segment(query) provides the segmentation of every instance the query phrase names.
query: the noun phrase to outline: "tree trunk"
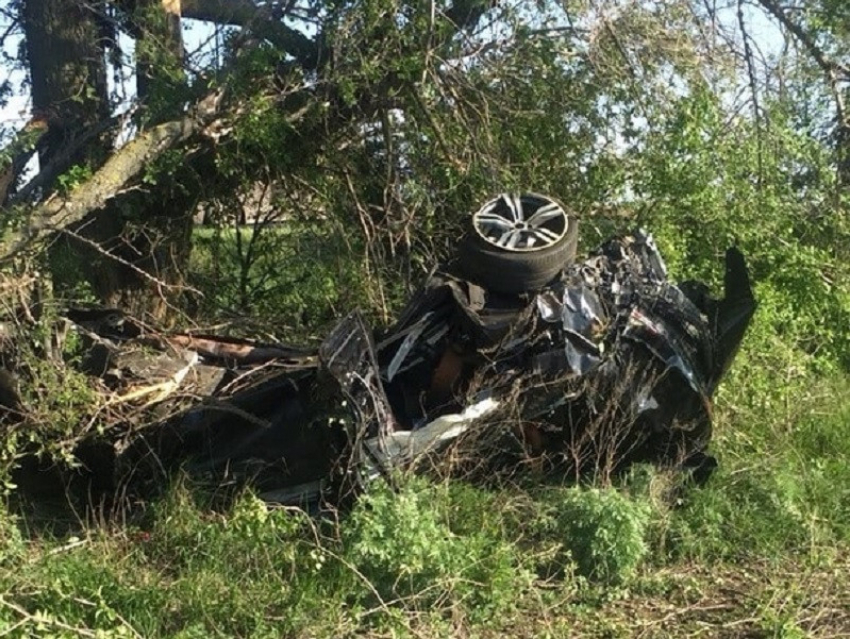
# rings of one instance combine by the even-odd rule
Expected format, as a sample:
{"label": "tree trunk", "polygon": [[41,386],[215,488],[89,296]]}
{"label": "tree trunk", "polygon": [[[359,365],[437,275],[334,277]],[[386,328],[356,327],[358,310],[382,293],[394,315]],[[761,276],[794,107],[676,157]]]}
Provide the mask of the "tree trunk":
{"label": "tree trunk", "polygon": [[[191,246],[192,215],[195,202],[190,190],[178,184],[179,176],[173,174],[162,178],[162,187],[139,199],[137,219],[116,225],[112,216],[104,228],[112,227],[114,240],[108,240],[110,251],[124,261],[97,279],[98,293],[106,301],[135,315],[149,317],[158,322],[166,321],[175,296],[180,294]],[[183,111],[185,76],[183,65],[184,52],[181,29],[181,0],[138,0],[133,16],[138,35],[136,43],[136,82],[143,126],[157,125],[167,120],[180,117]]]}
{"label": "tree trunk", "polygon": [[[191,215],[195,202],[194,189],[189,188],[191,168],[182,166],[158,178],[156,184],[128,197],[122,197],[120,203],[111,200],[106,207],[69,229],[65,246],[71,260],[76,256],[80,270],[102,304],[121,308],[135,316],[159,323],[167,323],[169,311],[180,306],[175,303],[181,293],[191,245]],[[141,116],[139,122],[142,137],[166,120],[181,121],[183,110],[184,72],[179,0],[138,0],[133,15],[136,31],[136,79]]]}
{"label": "tree trunk", "polygon": [[[89,238],[97,242],[99,249],[87,266],[89,281],[100,300],[108,306],[120,308],[133,316],[167,326],[181,303],[191,244],[192,214],[194,207],[193,194],[186,191],[165,193],[161,191],[152,196],[143,195],[131,203],[132,210],[139,212],[131,219],[124,220],[117,209],[110,207],[95,216],[95,233]],[[129,203],[125,199],[121,207]]]}
{"label": "tree trunk", "polygon": [[[38,144],[38,154],[43,180],[35,194],[45,200],[55,188],[59,177],[75,166],[83,167],[78,176],[82,181],[88,172],[96,171],[107,158],[111,145],[99,128],[109,116],[109,109],[105,57],[100,29],[93,8],[80,0],[24,0],[20,7],[29,65],[34,120],[41,122],[47,127]],[[55,266],[57,255],[56,248],[51,246],[50,257]],[[55,277],[53,284],[61,286],[63,277]],[[85,261],[74,255],[73,262],[77,264]],[[74,271],[80,273],[78,266]]]}
{"label": "tree trunk", "polygon": [[[39,158],[43,166],[60,155],[64,147],[109,116],[105,60],[101,36],[94,12],[80,0],[25,0],[22,5],[22,17],[26,40],[32,86],[33,111],[35,116],[47,121],[48,131],[40,147]],[[94,169],[105,159],[109,144],[97,138],[67,156],[53,174],[58,176],[73,165],[88,164]],[[45,185],[46,192],[52,185]]]}

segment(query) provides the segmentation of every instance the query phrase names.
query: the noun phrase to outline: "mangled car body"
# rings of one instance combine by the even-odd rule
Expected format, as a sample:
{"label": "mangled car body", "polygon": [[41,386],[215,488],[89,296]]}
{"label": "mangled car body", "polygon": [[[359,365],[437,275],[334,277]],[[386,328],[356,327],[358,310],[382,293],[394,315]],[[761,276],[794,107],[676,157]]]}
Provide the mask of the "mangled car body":
{"label": "mangled car body", "polygon": [[[715,301],[701,283],[672,284],[652,237],[641,231],[606,242],[582,261],[575,262],[577,223],[554,199],[535,194],[504,195],[487,202],[475,215],[454,259],[435,270],[392,328],[376,336],[356,312],[341,320],[316,351],[192,335],[167,337],[165,348],[182,352],[171,385],[206,370],[206,398],[141,432],[119,452],[118,466],[137,468],[148,458],[164,469],[167,459],[219,481],[250,481],[270,501],[303,502],[355,494],[374,478],[440,458],[465,472],[514,470],[527,464],[537,472],[609,472],[637,460],[706,470],[713,461],[704,454],[711,435],[711,398],[746,331],[755,306],[743,257],[734,247],[726,253],[725,296]],[[113,355],[144,335],[105,337],[91,326],[107,352],[99,374],[120,369]]]}

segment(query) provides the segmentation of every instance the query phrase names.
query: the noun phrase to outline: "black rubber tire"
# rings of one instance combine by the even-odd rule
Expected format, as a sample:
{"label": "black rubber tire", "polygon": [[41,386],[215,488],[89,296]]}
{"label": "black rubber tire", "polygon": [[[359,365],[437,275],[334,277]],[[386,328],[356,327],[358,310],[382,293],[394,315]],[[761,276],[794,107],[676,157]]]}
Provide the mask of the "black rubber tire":
{"label": "black rubber tire", "polygon": [[555,244],[537,251],[513,252],[501,249],[485,241],[472,228],[465,236],[458,247],[457,264],[462,275],[489,290],[500,293],[515,294],[538,291],[555,278],[563,269],[575,260],[578,236],[578,224],[575,217],[569,216],[568,228],[563,238]]}

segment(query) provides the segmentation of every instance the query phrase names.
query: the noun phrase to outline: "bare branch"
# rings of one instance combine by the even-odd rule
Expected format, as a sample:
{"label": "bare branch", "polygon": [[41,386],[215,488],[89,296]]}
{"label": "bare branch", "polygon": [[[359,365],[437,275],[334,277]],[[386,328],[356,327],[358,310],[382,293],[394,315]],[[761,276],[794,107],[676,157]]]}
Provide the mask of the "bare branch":
{"label": "bare branch", "polygon": [[797,23],[793,21],[777,3],[772,0],[758,0],[760,4],[776,18],[790,32],[794,35],[809,52],[822,70],[827,73],[833,75],[837,72],[850,77],[850,67],[840,63],[829,57],[815,41],[813,37],[808,33]]}
{"label": "bare branch", "polygon": [[742,36],[744,51],[744,57],[746,62],[752,98],[753,112],[754,119],[757,135],[757,150],[758,178],[760,182],[762,178],[762,164],[763,166],[761,135],[761,121],[759,103],[757,78],[753,58],[753,54],[750,45],[750,36],[747,30],[743,10],[743,0],[738,0],[738,4],[737,17]]}
{"label": "bare branch", "polygon": [[798,23],[794,22],[788,14],[773,0],[757,0],[760,4],[782,24],[806,49],[826,76],[835,102],[839,126],[843,129],[848,126],[844,97],[838,84],[840,80],[838,76],[842,74],[844,80],[850,79],[850,67],[840,63],[829,56],[817,43],[810,33],[806,32]]}

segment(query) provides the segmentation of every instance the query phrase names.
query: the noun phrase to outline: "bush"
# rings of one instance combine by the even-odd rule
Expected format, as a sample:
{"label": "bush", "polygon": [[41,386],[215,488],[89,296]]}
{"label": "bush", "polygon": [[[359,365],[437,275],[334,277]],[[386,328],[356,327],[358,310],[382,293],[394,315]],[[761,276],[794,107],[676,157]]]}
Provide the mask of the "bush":
{"label": "bush", "polygon": [[[845,462],[850,451],[845,429],[850,411],[847,400],[847,381],[839,378],[830,381],[811,373],[780,388],[767,388],[770,376],[763,372],[741,380],[736,388],[730,388],[718,419],[719,435],[714,445],[721,458],[720,470],[708,485],[685,495],[684,507],[671,513],[667,535],[668,546],[676,557],[705,560],[750,557],[777,557],[787,553],[808,554],[827,552],[850,539],[850,470]],[[759,388],[759,397],[751,401],[747,396]]]}
{"label": "bush", "polygon": [[4,567],[13,565],[17,563],[23,555],[25,551],[25,544],[19,528],[16,519],[7,512],[4,508],[0,507],[0,567]]}
{"label": "bush", "polygon": [[614,489],[584,488],[570,488],[551,490],[541,498],[542,511],[535,525],[538,535],[559,541],[563,550],[559,560],[565,563],[574,562],[579,575],[598,581],[616,583],[627,580],[646,556],[648,548],[646,540],[651,518],[651,508],[647,502],[631,498]]}
{"label": "bush", "polygon": [[[345,557],[369,581],[370,587],[363,594],[376,594],[385,602],[400,600],[413,607],[453,606],[462,603],[468,615],[479,620],[488,618],[497,611],[501,614],[513,607],[518,597],[532,585],[532,574],[515,545],[484,529],[459,535],[451,530],[447,515],[451,508],[451,493],[446,486],[433,485],[422,479],[408,481],[396,494],[388,486],[378,486],[360,501],[343,529]],[[486,499],[480,503],[486,508]]]}

